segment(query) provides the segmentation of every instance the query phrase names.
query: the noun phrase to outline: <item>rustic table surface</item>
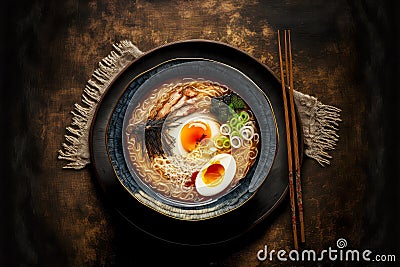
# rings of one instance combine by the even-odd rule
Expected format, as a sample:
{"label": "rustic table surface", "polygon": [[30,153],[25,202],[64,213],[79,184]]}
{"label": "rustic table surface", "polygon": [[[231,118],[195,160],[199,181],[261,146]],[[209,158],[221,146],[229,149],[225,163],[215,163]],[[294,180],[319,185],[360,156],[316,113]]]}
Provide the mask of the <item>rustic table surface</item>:
{"label": "rustic table surface", "polygon": [[[116,265],[149,266],[158,265],[241,266],[286,265],[277,260],[260,262],[256,253],[266,245],[271,249],[291,249],[293,245],[290,221],[290,208],[288,198],[264,221],[244,236],[227,244],[208,247],[183,247],[166,243],[146,235],[125,222],[106,201],[89,168],[79,171],[61,169],[65,162],[57,160],[57,153],[72,117],[70,112],[75,102],[79,102],[82,90],[99,61],[111,51],[113,43],[126,39],[135,43],[143,52],[172,41],[200,38],[225,42],[249,53],[278,73],[276,33],[278,29],[291,28],[295,67],[295,85],[300,91],[316,96],[323,102],[341,108],[340,138],[330,166],[322,168],[314,160],[306,159],[303,165],[303,186],[307,248],[318,251],[336,246],[337,239],[345,238],[352,249],[371,249],[374,253],[396,254],[399,246],[398,211],[399,174],[394,172],[399,161],[394,148],[398,145],[395,125],[400,125],[395,101],[399,100],[396,85],[398,47],[396,41],[399,9],[393,4],[370,1],[295,1],[251,1],[239,0],[221,1],[211,0],[193,1],[175,0],[171,1],[153,0],[121,1],[34,0],[30,1],[7,1],[2,5],[1,72],[2,166],[0,182],[0,243],[0,266],[101,266]],[[323,265],[333,265],[332,261],[325,261]]]}

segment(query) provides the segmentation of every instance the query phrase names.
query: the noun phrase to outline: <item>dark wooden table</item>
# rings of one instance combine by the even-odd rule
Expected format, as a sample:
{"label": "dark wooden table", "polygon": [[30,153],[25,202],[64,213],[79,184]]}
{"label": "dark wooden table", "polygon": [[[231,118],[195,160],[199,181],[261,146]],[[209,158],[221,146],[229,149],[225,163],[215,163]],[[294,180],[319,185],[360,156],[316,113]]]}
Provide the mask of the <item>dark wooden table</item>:
{"label": "dark wooden table", "polygon": [[[153,0],[121,1],[34,0],[30,1],[7,1],[2,4],[1,78],[2,166],[0,182],[0,266],[97,266],[120,265],[140,266],[165,265],[235,266],[286,265],[278,261],[259,262],[255,254],[266,245],[271,249],[292,249],[288,199],[284,201],[274,213],[249,233],[229,244],[204,248],[171,245],[150,237],[127,224],[106,201],[89,168],[79,171],[61,169],[64,163],[56,159],[66,127],[70,123],[73,104],[79,101],[82,90],[97,64],[112,48],[112,43],[125,39],[131,40],[144,51],[172,41],[199,38],[222,41],[246,51],[278,72],[276,29],[291,28],[295,65],[294,71],[296,88],[303,92],[316,96],[323,102],[341,108],[343,121],[340,125],[340,138],[330,166],[323,168],[307,158],[303,166],[303,185],[307,247],[318,251],[336,246],[336,239],[345,238],[352,249],[371,249],[374,253],[397,254],[399,247],[399,209],[398,140],[399,115],[396,101],[400,101],[398,91],[398,41],[399,9],[396,3],[365,1],[215,1]],[[334,265],[329,260],[323,265]]]}

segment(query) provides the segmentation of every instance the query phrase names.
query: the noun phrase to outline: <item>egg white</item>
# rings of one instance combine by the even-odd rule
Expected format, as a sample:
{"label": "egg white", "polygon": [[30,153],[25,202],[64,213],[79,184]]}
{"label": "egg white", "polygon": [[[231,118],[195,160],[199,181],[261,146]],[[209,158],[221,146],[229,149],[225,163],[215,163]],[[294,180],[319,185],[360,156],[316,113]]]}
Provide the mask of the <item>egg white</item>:
{"label": "egg white", "polygon": [[[225,190],[229,186],[233,179],[235,175],[236,171],[236,162],[233,156],[229,154],[223,153],[215,156],[206,164],[202,167],[197,176],[195,182],[195,186],[198,193],[204,196],[213,196],[218,194]],[[210,186],[204,183],[202,176],[204,172],[213,162],[218,162],[224,167],[225,171],[223,179],[218,185],[214,186]]]}

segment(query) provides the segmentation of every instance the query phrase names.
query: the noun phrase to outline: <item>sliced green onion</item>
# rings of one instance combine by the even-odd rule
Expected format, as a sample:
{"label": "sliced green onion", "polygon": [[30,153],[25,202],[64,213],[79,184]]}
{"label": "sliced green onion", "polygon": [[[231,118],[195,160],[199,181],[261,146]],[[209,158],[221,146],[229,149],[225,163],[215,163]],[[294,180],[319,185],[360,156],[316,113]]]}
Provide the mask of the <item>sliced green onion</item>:
{"label": "sliced green onion", "polygon": [[239,121],[238,122],[235,126],[235,127],[232,128],[232,130],[240,132],[240,131],[243,126],[243,122]]}
{"label": "sliced green onion", "polygon": [[223,140],[219,138],[217,138],[214,140],[214,144],[216,148],[221,149],[223,148]]}
{"label": "sliced green onion", "polygon": [[220,130],[221,134],[225,135],[229,135],[231,132],[231,127],[227,124],[223,124],[220,126]]}
{"label": "sliced green onion", "polygon": [[229,124],[231,128],[235,128],[239,121],[238,118],[234,117],[230,119]]}
{"label": "sliced green onion", "polygon": [[251,140],[253,138],[254,134],[254,128],[250,126],[245,126],[243,127],[242,127],[240,131],[241,135],[244,138],[242,139]]}
{"label": "sliced green onion", "polygon": [[243,122],[244,123],[248,121],[250,117],[250,115],[245,111],[241,111],[239,114],[239,120]]}
{"label": "sliced green onion", "polygon": [[244,126],[250,126],[254,128],[254,124],[253,121],[249,121],[245,123]]}
{"label": "sliced green onion", "polygon": [[217,147],[219,149],[225,148],[229,148],[230,146],[230,142],[228,137],[223,135],[221,135],[219,136],[214,139],[214,143],[215,147]]}
{"label": "sliced green onion", "polygon": [[231,146],[230,141],[229,137],[228,139],[227,137],[223,142],[223,148],[229,148]]}
{"label": "sliced green onion", "polygon": [[241,146],[242,142],[240,137],[238,136],[232,136],[230,139],[231,146],[235,148],[239,148]]}

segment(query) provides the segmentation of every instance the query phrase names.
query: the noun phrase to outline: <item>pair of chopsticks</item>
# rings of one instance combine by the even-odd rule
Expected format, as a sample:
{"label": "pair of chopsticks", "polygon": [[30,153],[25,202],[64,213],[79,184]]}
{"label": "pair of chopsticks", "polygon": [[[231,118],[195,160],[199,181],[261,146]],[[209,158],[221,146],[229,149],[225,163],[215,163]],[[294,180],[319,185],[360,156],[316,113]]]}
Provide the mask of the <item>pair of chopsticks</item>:
{"label": "pair of chopsticks", "polygon": [[[297,220],[296,207],[296,203],[297,201],[298,214],[300,225],[301,242],[305,243],[304,223],[301,182],[300,173],[300,164],[298,146],[298,141],[293,92],[294,88],[293,83],[292,52],[290,33],[290,30],[284,30],[284,55],[285,59],[283,63],[280,32],[278,29],[278,44],[280,68],[281,80],[283,97],[285,118],[286,134],[288,158],[288,166],[289,172],[288,176],[289,180],[290,200],[291,210],[291,219],[294,242],[294,248],[298,250]],[[287,98],[286,84],[290,85],[289,86],[290,116],[291,118],[291,122],[289,118],[289,110]],[[293,140],[293,154],[292,151],[292,138]],[[293,160],[295,169],[293,173]],[[283,64],[285,64],[285,69],[283,65]]]}

